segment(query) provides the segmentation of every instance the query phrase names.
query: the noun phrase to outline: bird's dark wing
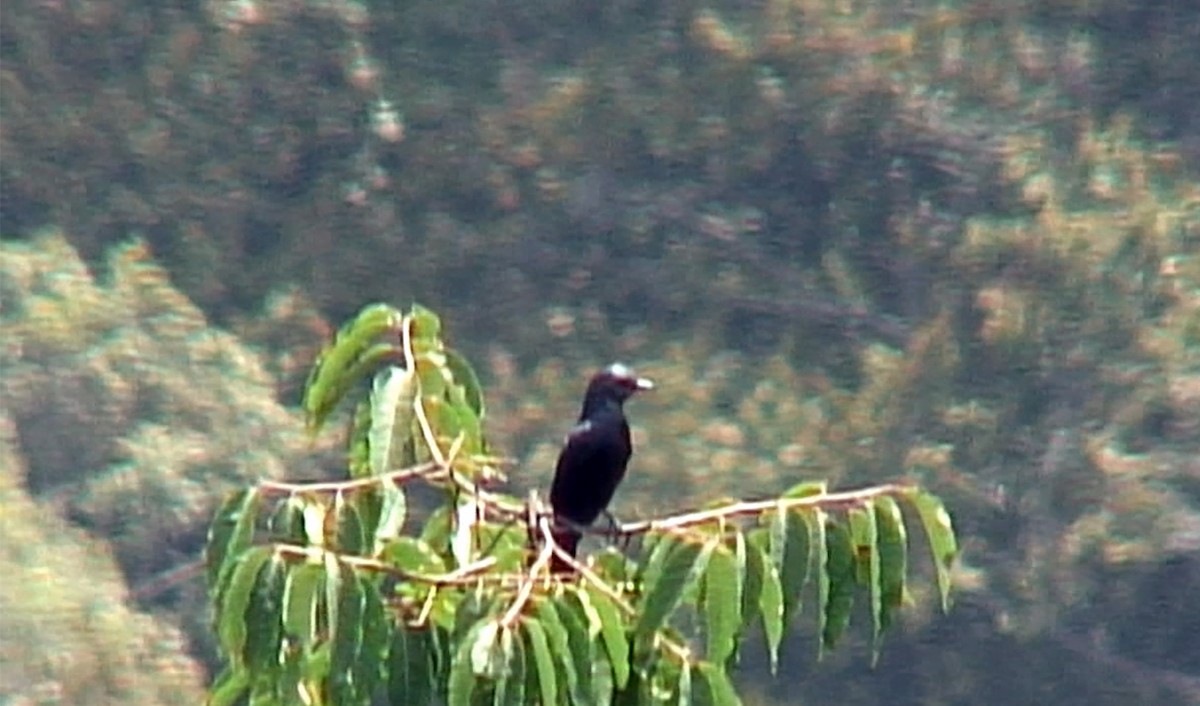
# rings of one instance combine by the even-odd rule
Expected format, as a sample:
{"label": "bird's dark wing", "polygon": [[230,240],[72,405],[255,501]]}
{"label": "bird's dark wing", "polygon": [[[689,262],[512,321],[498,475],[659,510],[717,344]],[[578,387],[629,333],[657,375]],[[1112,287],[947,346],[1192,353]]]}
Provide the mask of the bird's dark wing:
{"label": "bird's dark wing", "polygon": [[551,504],[557,514],[583,525],[591,524],[607,506],[624,474],[631,450],[628,426],[622,417],[606,418],[581,421],[569,434],[559,457],[551,490]]}

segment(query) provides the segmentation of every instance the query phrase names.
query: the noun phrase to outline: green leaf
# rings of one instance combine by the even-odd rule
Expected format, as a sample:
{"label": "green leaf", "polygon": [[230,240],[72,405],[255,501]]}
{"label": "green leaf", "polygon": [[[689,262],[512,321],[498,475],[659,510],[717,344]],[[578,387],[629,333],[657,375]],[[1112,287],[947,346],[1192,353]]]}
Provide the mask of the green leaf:
{"label": "green leaf", "polygon": [[347,575],[351,574],[349,568],[344,566],[334,553],[328,552],[323,557],[324,578],[323,578],[325,614],[325,630],[328,635],[334,636],[341,627],[340,606],[340,599],[342,592],[342,585],[345,579],[343,572]]}
{"label": "green leaf", "polygon": [[741,702],[726,671],[722,667],[703,660],[695,665],[700,677],[703,687],[701,703],[707,703],[713,706],[740,706]]}
{"label": "green leaf", "polygon": [[882,630],[886,631],[892,624],[895,612],[903,606],[907,571],[907,532],[899,505],[891,496],[880,496],[875,502],[875,510],[879,541],[880,577],[881,598],[882,602],[880,617]]}
{"label": "green leaf", "polygon": [[[818,634],[823,636],[825,632],[831,592],[831,586],[828,561],[827,513],[822,509],[818,507],[804,515],[809,532],[814,554],[814,570],[816,574],[818,587],[818,605],[817,609],[818,621]],[[823,638],[818,641],[818,659],[823,655],[824,643]]]}
{"label": "green leaf", "polygon": [[446,569],[444,560],[431,546],[421,539],[402,535],[387,544],[382,557],[390,564],[403,571],[422,574],[433,574],[444,573]]}
{"label": "green leaf", "polygon": [[629,679],[630,670],[629,655],[629,645],[626,635],[624,623],[616,606],[608,596],[589,586],[579,594],[581,599],[585,597],[599,623],[600,635],[604,643],[613,675],[614,686],[618,689],[624,689]]}
{"label": "green leaf", "polygon": [[536,617],[544,631],[547,642],[562,668],[561,672],[566,678],[566,692],[576,703],[583,703],[587,698],[580,688],[580,680],[576,670],[576,663],[571,657],[569,636],[553,599],[547,598],[538,602],[536,609]]}
{"label": "green leaf", "polygon": [[527,617],[521,621],[521,626],[525,634],[536,665],[538,682],[542,705],[552,705],[558,703],[558,695],[557,674],[544,628],[537,619]]}
{"label": "green leaf", "polygon": [[740,623],[741,595],[741,576],[733,552],[725,545],[718,545],[712,552],[705,572],[704,599],[705,624],[707,641],[706,654],[709,661],[722,666],[734,651]]}
{"label": "green leaf", "polygon": [[693,702],[692,675],[692,663],[689,661],[684,661],[680,667],[680,672],[676,690],[676,702],[677,706],[692,706]]}
{"label": "green leaf", "polygon": [[388,693],[390,703],[394,705],[407,704],[428,704],[433,702],[436,677],[431,632],[428,628],[416,629],[401,624],[393,632],[388,664]]}
{"label": "green leaf", "polygon": [[277,675],[281,663],[283,608],[283,601],[288,571],[288,565],[279,554],[272,553],[261,569],[249,598],[244,617],[247,632],[243,653],[244,664],[251,673]]}
{"label": "green leaf", "polygon": [[334,519],[337,532],[337,541],[336,548],[343,553],[357,555],[365,554],[368,547],[367,539],[359,509],[354,503],[347,500],[345,492],[339,491],[335,496],[333,507]]}
{"label": "green leaf", "polygon": [[278,503],[268,522],[270,537],[273,541],[303,546],[307,543],[304,528],[304,508],[307,502],[303,496],[294,494],[288,497],[285,501]]}
{"label": "green leaf", "polygon": [[500,643],[500,635],[503,630],[498,620],[489,620],[482,627],[471,648],[470,656],[473,673],[477,676],[489,679],[494,679],[501,674],[504,664]]}
{"label": "green leaf", "polygon": [[205,552],[208,585],[212,593],[223,583],[222,576],[251,544],[256,520],[260,509],[261,497],[256,486],[229,494],[217,511],[208,533]]}
{"label": "green leaf", "polygon": [[647,583],[635,634],[638,640],[650,640],[679,604],[684,594],[694,587],[697,580],[702,576],[715,545],[715,540],[703,546],[691,541],[679,541],[672,538],[662,540],[670,543],[669,552],[663,562],[661,572],[653,583]]}
{"label": "green leaf", "polygon": [[369,453],[369,467],[372,475],[380,475],[409,465],[410,460],[402,458],[399,453],[411,439],[411,423],[414,415],[413,404],[416,392],[414,374],[410,371],[398,366],[389,366],[379,371],[374,377],[370,399],[370,425],[367,437]]}
{"label": "green leaf", "polygon": [[303,563],[288,572],[283,598],[284,632],[289,639],[294,641],[304,650],[311,650],[317,639],[318,617],[323,591],[324,569],[321,564]]}
{"label": "green leaf", "polygon": [[446,366],[453,376],[455,382],[462,387],[465,400],[472,410],[477,419],[483,419],[485,415],[485,409],[483,388],[477,375],[467,359],[455,350],[447,348],[444,352],[446,356]]}
{"label": "green leaf", "polygon": [[221,645],[225,653],[232,661],[236,670],[243,667],[243,652],[247,638],[246,610],[261,570],[274,553],[272,549],[260,545],[242,553],[233,567],[228,573],[228,578],[221,590],[216,605],[217,634]]}
{"label": "green leaf", "polygon": [[958,554],[957,542],[953,529],[952,521],[941,500],[932,494],[918,488],[905,492],[905,497],[911,502],[918,513],[926,533],[936,572],[943,612],[948,611],[950,606],[950,594],[952,586],[951,568]]}
{"label": "green leaf", "polygon": [[787,625],[800,610],[802,592],[808,580],[808,572],[811,561],[811,552],[809,535],[805,521],[801,513],[797,511],[787,510],[781,505],[773,514],[770,527],[771,553],[772,562],[779,568],[783,594],[784,624]]}
{"label": "green leaf", "polygon": [[589,629],[590,619],[577,594],[569,593],[556,601],[557,612],[568,638],[568,649],[561,657],[574,660],[574,671],[579,693],[583,698],[576,698],[576,703],[586,703],[595,700],[592,673],[594,662],[595,644]]}
{"label": "green leaf", "polygon": [[393,344],[372,344],[384,333],[398,330],[402,320],[400,312],[385,304],[372,304],[362,309],[358,315],[340,329],[334,340],[317,358],[307,380],[303,404],[310,433],[318,432],[330,413],[357,381],[386,360],[402,358],[402,352]]}
{"label": "green leaf", "polygon": [[872,621],[872,663],[877,661],[881,642],[882,626],[882,593],[878,530],[874,502],[866,501],[862,507],[851,508],[848,512],[851,535],[855,546],[856,564],[859,568],[860,580],[864,572],[868,588]]}
{"label": "green leaf", "polygon": [[790,488],[782,494],[782,498],[792,499],[819,496],[827,493],[827,482],[822,479],[817,481],[806,481],[798,483]]}
{"label": "green leaf", "polygon": [[447,706],[470,706],[471,696],[475,686],[476,678],[472,664],[471,655],[477,640],[490,620],[481,620],[471,625],[466,631],[459,642],[455,652],[455,656],[450,665],[450,672],[448,684],[448,699]]}
{"label": "green leaf", "polygon": [[784,624],[783,591],[778,569],[771,560],[768,551],[764,546],[769,543],[765,532],[752,532],[746,542],[748,567],[762,567],[756,571],[761,578],[758,606],[758,611],[762,618],[772,674],[777,672],[779,647],[782,640]]}
{"label": "green leaf", "polygon": [[249,674],[245,670],[226,666],[216,678],[207,698],[206,706],[233,706],[246,692],[249,686],[250,680]]}
{"label": "green leaf", "polygon": [[511,629],[506,629],[501,632],[500,649],[504,664],[501,676],[497,679],[493,696],[493,706],[527,706],[525,686],[527,678],[524,643]]}
{"label": "green leaf", "polygon": [[829,578],[829,594],[822,636],[822,647],[833,649],[849,623],[853,605],[853,597],[857,579],[854,546],[851,534],[846,524],[832,520],[828,523],[826,544],[827,564],[827,571]]}
{"label": "green leaf", "polygon": [[371,695],[362,691],[366,685],[358,683],[354,669],[358,659],[363,636],[366,597],[364,584],[350,567],[343,566],[337,600],[338,624],[332,635],[330,660],[329,689],[332,702],[344,706],[364,702]]}
{"label": "green leaf", "polygon": [[383,496],[379,519],[374,531],[372,556],[379,556],[387,544],[395,540],[399,535],[406,518],[407,507],[405,493],[401,487],[389,479],[381,482],[380,491]]}

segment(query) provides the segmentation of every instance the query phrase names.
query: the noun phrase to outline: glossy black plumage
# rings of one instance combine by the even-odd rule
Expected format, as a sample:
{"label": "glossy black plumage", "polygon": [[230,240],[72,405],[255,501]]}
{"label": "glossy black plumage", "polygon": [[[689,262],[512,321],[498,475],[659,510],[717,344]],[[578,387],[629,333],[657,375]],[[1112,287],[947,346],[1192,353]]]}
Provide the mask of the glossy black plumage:
{"label": "glossy black plumage", "polygon": [[[615,363],[594,375],[588,385],[578,423],[569,433],[558,460],[550,494],[550,501],[556,516],[574,525],[585,526],[594,522],[607,507],[624,476],[632,450],[629,427],[624,414],[623,403],[637,391],[652,388],[650,381],[636,376],[624,366]],[[561,526],[554,532],[557,543],[573,555],[581,535],[576,531]],[[563,562],[555,562],[554,569],[559,572],[567,568]]]}

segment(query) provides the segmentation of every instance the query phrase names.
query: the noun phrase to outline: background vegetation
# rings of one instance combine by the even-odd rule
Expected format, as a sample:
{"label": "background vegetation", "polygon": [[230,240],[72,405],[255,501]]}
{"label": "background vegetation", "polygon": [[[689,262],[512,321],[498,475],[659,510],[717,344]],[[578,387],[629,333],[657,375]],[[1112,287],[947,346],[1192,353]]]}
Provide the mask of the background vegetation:
{"label": "background vegetation", "polygon": [[[456,346],[483,365],[497,444],[521,461],[518,486],[543,487],[588,370],[617,357],[639,365],[661,388],[632,408],[639,449],[621,515],[676,509],[727,492],[770,494],[802,478],[828,478],[839,486],[913,475],[947,500],[967,541],[960,605],[949,621],[928,624],[918,616],[871,676],[853,653],[809,676],[810,656],[793,649],[787,681],[773,686],[751,662],[742,675],[764,698],[935,703],[1192,703],[1197,699],[1198,611],[1188,589],[1200,583],[1200,257],[1200,88],[1200,12],[1181,2],[674,2],[386,3],[221,1],[146,4],[98,0],[0,5],[0,79],[3,260],[0,266],[0,385],[6,561],[27,580],[5,583],[2,666],[12,702],[51,703],[85,693],[96,703],[191,703],[211,651],[198,581],[164,581],[195,554],[217,496],[253,477],[321,477],[330,451],[303,445],[295,410],[297,385],[328,325],[369,300],[424,301],[445,314]],[[175,646],[178,661],[135,658],[156,639]]]}

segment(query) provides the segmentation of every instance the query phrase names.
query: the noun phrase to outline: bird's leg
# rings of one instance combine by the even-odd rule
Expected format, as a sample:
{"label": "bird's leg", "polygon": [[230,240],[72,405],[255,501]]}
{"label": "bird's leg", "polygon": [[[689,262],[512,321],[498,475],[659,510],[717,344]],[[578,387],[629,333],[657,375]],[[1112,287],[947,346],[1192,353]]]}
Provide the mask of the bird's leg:
{"label": "bird's leg", "polygon": [[623,527],[622,523],[618,520],[606,509],[601,512],[609,524],[607,532],[609,541],[620,546],[622,551],[628,549],[630,537],[624,533]]}

